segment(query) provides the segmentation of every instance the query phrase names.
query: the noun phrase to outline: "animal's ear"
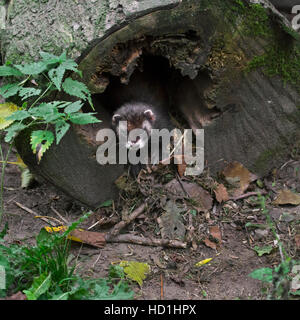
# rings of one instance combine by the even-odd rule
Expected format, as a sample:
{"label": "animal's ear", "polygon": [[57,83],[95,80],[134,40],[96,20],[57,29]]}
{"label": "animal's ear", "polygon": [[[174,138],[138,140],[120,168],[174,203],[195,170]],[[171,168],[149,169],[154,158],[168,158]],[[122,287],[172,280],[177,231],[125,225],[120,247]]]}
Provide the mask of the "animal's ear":
{"label": "animal's ear", "polygon": [[117,123],[121,120],[121,116],[118,114],[114,114],[112,118],[112,123],[115,124],[119,124]]}
{"label": "animal's ear", "polygon": [[146,118],[152,122],[155,121],[156,118],[155,115],[151,109],[146,109],[148,110],[144,111],[144,116],[145,114]]}

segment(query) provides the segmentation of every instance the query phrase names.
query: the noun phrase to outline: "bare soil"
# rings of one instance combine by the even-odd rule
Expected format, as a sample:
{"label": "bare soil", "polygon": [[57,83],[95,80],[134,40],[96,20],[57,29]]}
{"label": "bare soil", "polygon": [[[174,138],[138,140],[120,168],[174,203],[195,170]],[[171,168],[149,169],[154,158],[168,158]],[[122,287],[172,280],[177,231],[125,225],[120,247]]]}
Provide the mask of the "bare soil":
{"label": "bare soil", "polygon": [[[178,249],[144,246],[122,243],[107,243],[103,249],[95,248],[91,246],[74,243],[71,250],[75,257],[78,256],[76,272],[93,278],[106,277],[110,263],[122,260],[130,260],[146,262],[151,266],[151,273],[144,282],[141,288],[137,285],[133,284],[136,299],[191,299],[195,300],[206,299],[211,300],[246,299],[257,300],[266,299],[266,294],[262,289],[265,285],[260,282],[249,277],[249,273],[258,268],[267,267],[274,267],[280,263],[280,255],[276,247],[270,254],[259,257],[253,249],[256,246],[274,245],[274,237],[269,230],[262,232],[254,228],[245,228],[246,222],[259,223],[265,223],[266,219],[254,199],[249,197],[244,199],[235,201],[228,201],[224,204],[218,204],[214,198],[213,209],[206,213],[199,213],[193,218],[194,238],[193,246],[183,249]],[[20,171],[16,165],[8,164],[5,173],[4,206],[5,210],[0,228],[1,231],[7,221],[10,229],[4,239],[6,244],[15,243],[23,244],[27,243],[34,244],[36,235],[46,223],[18,207],[15,202],[20,203],[34,211],[37,215],[59,218],[50,207],[55,209],[70,222],[78,219],[89,208],[86,208],[44,181],[37,182],[29,188],[24,189],[20,188],[21,180]],[[263,179],[265,186],[269,185],[271,189],[267,189],[269,195],[268,208],[271,216],[277,227],[277,231],[285,245],[288,254],[294,259],[299,260],[299,250],[295,242],[295,235],[300,232],[299,227],[300,206],[292,206],[276,207],[270,204],[276,195],[277,191],[286,186],[300,192],[300,183],[297,175],[300,162],[296,161],[291,161],[270,176]],[[129,225],[126,231],[132,234],[160,237],[156,222],[159,212],[152,212],[143,215],[133,223]],[[203,243],[210,226],[218,226],[221,231],[222,241],[214,250]],[[82,227],[91,226],[96,220],[111,213],[103,209],[92,215],[88,220],[83,223]],[[208,258],[212,258],[211,262],[201,267],[196,267],[195,263]],[[120,219],[120,202],[115,209],[116,216]],[[98,224],[92,231],[104,232]],[[13,151],[9,160],[16,161],[16,155]],[[163,282],[163,298],[161,287]]]}

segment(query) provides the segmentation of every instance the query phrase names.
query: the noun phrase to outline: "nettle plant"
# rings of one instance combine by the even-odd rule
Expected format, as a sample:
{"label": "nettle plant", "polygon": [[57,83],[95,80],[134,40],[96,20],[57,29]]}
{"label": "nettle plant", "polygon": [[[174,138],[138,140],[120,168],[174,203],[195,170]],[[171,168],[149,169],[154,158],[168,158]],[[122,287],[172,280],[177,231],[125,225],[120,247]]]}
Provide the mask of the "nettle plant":
{"label": "nettle plant", "polygon": [[[80,111],[85,102],[88,102],[94,111],[90,92],[84,83],[73,79],[69,77],[64,78],[66,71],[72,71],[83,77],[76,62],[68,58],[65,52],[58,56],[44,52],[40,52],[41,60],[37,62],[21,65],[16,65],[9,62],[0,67],[0,77],[9,77],[9,81],[0,88],[0,95],[7,101],[0,106],[0,129],[6,130],[5,142],[11,143],[18,133],[27,128],[39,125],[44,130],[32,130],[30,141],[33,153],[37,153],[37,158],[39,162],[44,153],[56,139],[56,143],[59,143],[70,127],[70,123],[82,125],[92,123],[101,122],[94,116],[95,112],[85,113]],[[53,90],[63,91],[71,97],[73,101],[51,101],[43,102],[49,94],[53,94]],[[21,101],[21,106],[16,105],[11,101]]]}

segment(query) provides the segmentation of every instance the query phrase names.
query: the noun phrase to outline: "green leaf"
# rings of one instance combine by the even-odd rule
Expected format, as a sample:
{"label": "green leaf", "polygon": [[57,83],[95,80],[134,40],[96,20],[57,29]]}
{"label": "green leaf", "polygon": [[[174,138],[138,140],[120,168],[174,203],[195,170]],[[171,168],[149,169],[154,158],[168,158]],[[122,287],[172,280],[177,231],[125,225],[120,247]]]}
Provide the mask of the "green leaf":
{"label": "green leaf", "polygon": [[255,246],[254,249],[257,252],[258,256],[261,256],[265,254],[270,254],[273,249],[273,247],[272,246],[268,246],[262,247],[261,248],[257,246]]}
{"label": "green leaf", "polygon": [[67,60],[61,63],[61,67],[65,68],[64,69],[73,71],[78,73],[79,72],[77,68],[78,66],[78,64],[74,61],[71,59],[67,59]]}
{"label": "green leaf", "polygon": [[18,110],[18,108],[15,104],[11,103],[3,103],[5,104],[0,104],[0,130],[3,129],[4,129],[13,123],[13,120],[7,120],[6,118],[11,115]]}
{"label": "green leaf", "polygon": [[72,96],[75,96],[80,98],[84,100],[86,100],[90,94],[89,90],[88,89],[85,84],[76,80],[72,80],[71,78],[66,78],[62,85],[63,88],[66,93]]}
{"label": "green leaf", "polygon": [[59,91],[61,90],[61,83],[66,69],[61,65],[54,69],[51,69],[48,73],[49,76],[51,80]]}
{"label": "green leaf", "polygon": [[40,62],[35,62],[30,64],[20,65],[16,65],[14,66],[24,74],[29,75],[35,75],[39,74],[43,72],[47,69],[47,63],[46,63],[43,61],[38,61]]}
{"label": "green leaf", "polygon": [[253,227],[252,228],[267,229],[268,227],[268,226],[264,224],[253,223],[249,222],[250,223],[246,223],[245,226],[247,228]]}
{"label": "green leaf", "polygon": [[53,103],[42,103],[39,105],[29,110],[29,113],[34,116],[36,117],[43,118],[46,116],[52,115],[57,113],[58,111],[58,110]]}
{"label": "green leaf", "polygon": [[263,281],[263,282],[267,282],[271,283],[273,279],[273,270],[270,268],[262,268],[255,270],[251,273],[249,275],[251,278]]}
{"label": "green leaf", "polygon": [[52,298],[48,300],[68,300],[70,293],[72,293],[72,291],[70,292],[65,292],[58,294],[55,295],[51,297]]}
{"label": "green leaf", "polygon": [[[3,228],[2,232],[1,230],[0,233],[0,239],[3,239],[6,234],[7,234],[8,228],[8,222],[6,222],[4,227]],[[1,266],[1,262],[0,264]]]}
{"label": "green leaf", "polygon": [[23,98],[21,99],[23,100],[27,99],[32,96],[36,96],[40,94],[41,92],[41,90],[40,89],[30,88],[20,88],[19,92],[19,96]]}
{"label": "green leaf", "polygon": [[53,64],[60,63],[64,61],[65,61],[65,56],[57,56],[53,54],[41,51],[40,54],[42,58],[44,63],[48,65]]}
{"label": "green leaf", "polygon": [[122,280],[120,280],[118,284],[114,286],[114,289],[112,293],[109,298],[111,300],[126,300],[133,299],[134,295],[134,292],[129,288],[128,283]]}
{"label": "green leaf", "polygon": [[39,162],[42,157],[42,156],[46,150],[50,147],[54,140],[54,136],[52,132],[51,131],[41,130],[36,130],[31,133],[31,141],[30,141],[34,155],[37,151],[38,146],[39,147],[38,154],[38,160]]}
{"label": "green leaf", "polygon": [[118,265],[110,265],[109,270],[109,278],[114,278],[121,279],[125,278],[125,275],[123,267],[122,267]]}
{"label": "green leaf", "polygon": [[300,296],[300,290],[295,290],[297,291],[290,291],[290,293],[291,295]]}
{"label": "green leaf", "polygon": [[17,121],[23,120],[32,116],[30,114],[28,111],[24,110],[18,110],[11,115],[5,118],[7,120],[19,120]]}
{"label": "green leaf", "polygon": [[66,107],[64,110],[65,113],[69,114],[77,112],[82,108],[83,104],[80,100],[79,100],[75,102]]}
{"label": "green leaf", "polygon": [[104,207],[110,207],[112,205],[113,201],[114,200],[108,200],[104,202],[97,207],[97,209]]}
{"label": "green leaf", "polygon": [[96,118],[92,115],[96,113],[82,113],[78,112],[80,113],[74,113],[70,115],[70,121],[76,124],[84,125],[87,124],[91,123],[95,123],[102,122]]}
{"label": "green leaf", "polygon": [[7,133],[4,140],[9,143],[19,132],[25,128],[27,126],[21,123],[17,122],[18,123],[14,123],[4,130],[7,132]]}
{"label": "green leaf", "polygon": [[60,121],[55,124],[56,139],[56,143],[59,144],[60,141],[66,133],[70,127],[70,124],[64,121]]}
{"label": "green leaf", "polygon": [[[58,110],[57,108],[62,108],[67,106],[71,104],[71,102],[57,101],[51,101],[53,102],[46,103],[42,103],[36,107],[30,109],[29,112],[32,116],[38,117],[40,118],[44,118],[44,116],[49,115],[57,114]],[[61,116],[64,116],[62,115],[64,114],[60,113]]]}
{"label": "green leaf", "polygon": [[6,99],[17,94],[20,88],[18,84],[16,83],[12,84],[9,84],[5,85],[0,88],[0,94],[2,97]]}
{"label": "green leaf", "polygon": [[51,273],[48,274],[48,275],[44,273],[45,274],[41,274],[39,277],[35,277],[32,285],[29,290],[25,290],[23,291],[26,295],[28,300],[37,300],[40,296],[46,292],[47,292],[50,287],[51,283]]}
{"label": "green leaf", "polygon": [[21,76],[23,75],[22,72],[21,72],[13,67],[8,66],[4,65],[5,66],[0,66],[0,75],[1,77],[6,76]]}
{"label": "green leaf", "polygon": [[48,232],[44,229],[46,228],[42,228],[39,233],[36,237],[36,241],[38,246],[41,247],[44,243],[48,243],[50,244],[52,239],[52,235]]}

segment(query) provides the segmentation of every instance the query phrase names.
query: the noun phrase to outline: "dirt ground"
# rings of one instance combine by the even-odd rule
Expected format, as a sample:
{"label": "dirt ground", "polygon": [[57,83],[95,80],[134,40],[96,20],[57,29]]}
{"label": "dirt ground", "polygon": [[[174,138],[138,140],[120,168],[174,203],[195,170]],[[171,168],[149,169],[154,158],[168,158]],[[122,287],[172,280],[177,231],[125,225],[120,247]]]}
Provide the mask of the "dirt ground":
{"label": "dirt ground", "polygon": [[[219,204],[214,198],[212,209],[205,213],[198,213],[193,219],[193,230],[196,241],[186,249],[174,249],[158,247],[143,246],[125,243],[107,243],[103,249],[98,249],[88,245],[72,244],[72,253],[78,257],[76,272],[95,278],[100,277],[106,277],[110,263],[122,260],[130,260],[146,262],[151,266],[151,273],[144,282],[142,288],[132,283],[135,293],[135,299],[161,299],[161,281],[163,281],[163,299],[220,300],[236,299],[255,300],[266,299],[266,293],[261,289],[266,285],[248,276],[253,270],[264,267],[274,267],[280,263],[280,255],[278,249],[274,249],[270,254],[259,257],[253,249],[256,246],[274,245],[274,237],[269,229],[263,230],[252,228],[245,228],[245,223],[266,223],[265,217],[260,208],[250,196],[243,199]],[[24,189],[20,188],[21,180],[20,171],[16,165],[7,164],[5,175],[4,203],[5,211],[0,227],[1,231],[7,221],[10,229],[4,239],[6,244],[15,243],[35,243],[35,237],[46,223],[17,206],[17,202],[32,210],[38,215],[49,216],[59,219],[53,208],[69,221],[74,221],[89,209],[84,207],[54,187],[45,182],[39,182],[28,188]],[[278,233],[285,246],[287,252],[294,260],[299,260],[299,252],[295,240],[295,235],[300,233],[299,219],[300,215],[300,206],[276,206],[268,204],[269,213],[276,225]],[[297,175],[300,162],[296,160],[291,160],[273,174],[262,179],[270,198],[269,203],[284,186],[300,192],[300,183]],[[156,220],[160,213],[153,213],[143,215],[127,228],[126,232],[134,234],[159,237]],[[204,243],[210,226],[218,226],[222,239],[220,244],[214,249]],[[84,222],[83,227],[91,226],[100,216],[108,214],[104,209],[92,215],[88,220]],[[194,266],[198,262],[212,257],[210,262],[201,267]],[[13,151],[9,161],[16,161],[16,155]],[[101,227],[95,226],[91,231],[101,231]],[[117,207],[116,212],[119,218],[120,214]]]}

